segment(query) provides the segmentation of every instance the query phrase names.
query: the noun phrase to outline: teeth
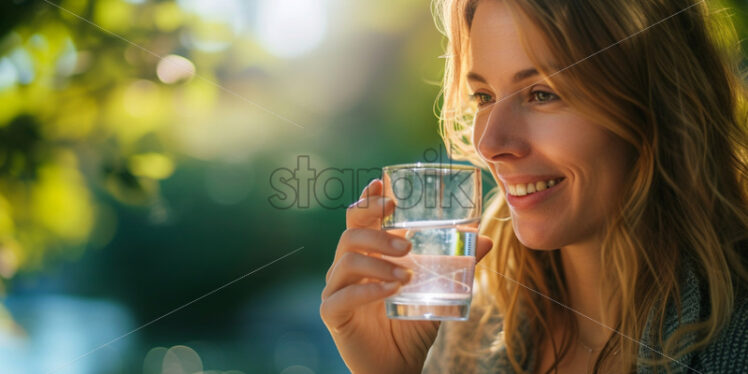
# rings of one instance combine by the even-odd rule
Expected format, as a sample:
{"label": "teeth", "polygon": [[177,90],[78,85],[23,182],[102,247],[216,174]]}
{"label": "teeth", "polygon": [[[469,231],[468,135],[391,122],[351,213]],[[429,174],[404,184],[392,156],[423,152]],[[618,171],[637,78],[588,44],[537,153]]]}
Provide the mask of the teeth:
{"label": "teeth", "polygon": [[523,196],[537,192],[539,192],[554,186],[562,179],[558,178],[560,179],[556,179],[545,181],[541,181],[525,184],[507,185],[508,194],[515,196]]}
{"label": "teeth", "polygon": [[526,185],[523,185],[519,184],[521,185],[516,185],[516,192],[517,196],[523,196],[527,194]]}

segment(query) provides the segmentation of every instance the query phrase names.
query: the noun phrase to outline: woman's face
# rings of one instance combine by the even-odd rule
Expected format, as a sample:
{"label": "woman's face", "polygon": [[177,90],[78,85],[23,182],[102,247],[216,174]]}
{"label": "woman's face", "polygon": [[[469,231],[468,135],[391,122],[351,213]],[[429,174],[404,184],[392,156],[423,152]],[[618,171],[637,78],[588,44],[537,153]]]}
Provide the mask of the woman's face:
{"label": "woman's face", "polygon": [[[522,45],[515,21],[503,1],[482,0],[476,9],[470,33],[470,50],[472,61],[467,77],[473,96],[479,107],[475,120],[473,141],[480,156],[488,162],[506,194],[516,235],[525,246],[536,249],[553,249],[569,246],[598,245],[606,217],[612,216],[616,200],[623,193],[622,184],[628,165],[629,148],[621,139],[602,127],[584,118],[564,103],[536,71]],[[522,31],[543,62],[551,65],[548,53],[532,26],[524,25]]]}

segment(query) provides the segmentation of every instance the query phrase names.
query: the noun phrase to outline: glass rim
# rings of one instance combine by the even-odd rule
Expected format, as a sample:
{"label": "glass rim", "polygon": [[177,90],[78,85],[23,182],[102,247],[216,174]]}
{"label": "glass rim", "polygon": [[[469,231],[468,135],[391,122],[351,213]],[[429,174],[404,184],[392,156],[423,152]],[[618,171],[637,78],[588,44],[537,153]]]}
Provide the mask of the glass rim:
{"label": "glass rim", "polygon": [[418,169],[432,169],[447,170],[454,169],[461,170],[480,171],[480,168],[472,165],[468,165],[447,163],[432,163],[416,162],[414,163],[405,163],[390,165],[382,167],[382,171],[391,170]]}

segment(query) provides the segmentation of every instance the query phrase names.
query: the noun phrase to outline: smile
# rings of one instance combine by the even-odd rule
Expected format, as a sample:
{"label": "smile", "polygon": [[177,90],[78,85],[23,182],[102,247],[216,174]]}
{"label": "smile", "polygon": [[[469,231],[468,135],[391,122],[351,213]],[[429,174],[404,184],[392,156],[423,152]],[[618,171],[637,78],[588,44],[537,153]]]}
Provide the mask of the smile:
{"label": "smile", "polygon": [[556,185],[561,182],[565,178],[555,178],[550,180],[519,184],[507,184],[507,193],[512,196],[524,196],[528,195],[548,189]]}

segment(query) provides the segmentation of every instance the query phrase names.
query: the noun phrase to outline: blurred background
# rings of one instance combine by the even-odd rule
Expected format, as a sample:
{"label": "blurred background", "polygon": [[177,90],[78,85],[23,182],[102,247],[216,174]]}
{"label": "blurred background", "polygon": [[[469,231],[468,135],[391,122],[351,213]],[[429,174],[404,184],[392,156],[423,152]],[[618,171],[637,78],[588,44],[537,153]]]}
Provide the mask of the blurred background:
{"label": "blurred background", "polygon": [[[345,227],[345,207],[357,199],[362,188],[387,164],[448,159],[437,132],[434,104],[439,91],[444,41],[433,23],[429,1],[263,0],[3,0],[0,4],[0,373],[279,373],[284,374],[347,373],[319,316],[319,297],[339,236]],[[748,3],[726,0],[713,4],[728,8],[743,40],[748,36]],[[484,175],[485,191],[496,185]],[[307,177],[323,174],[316,184]]]}

